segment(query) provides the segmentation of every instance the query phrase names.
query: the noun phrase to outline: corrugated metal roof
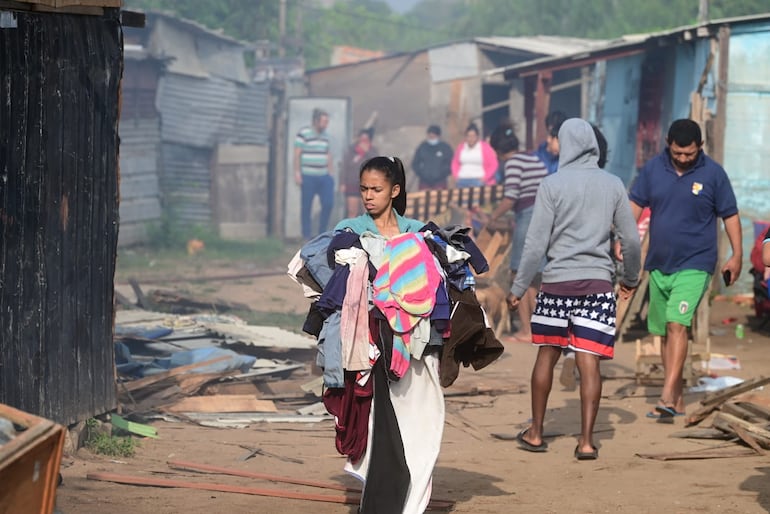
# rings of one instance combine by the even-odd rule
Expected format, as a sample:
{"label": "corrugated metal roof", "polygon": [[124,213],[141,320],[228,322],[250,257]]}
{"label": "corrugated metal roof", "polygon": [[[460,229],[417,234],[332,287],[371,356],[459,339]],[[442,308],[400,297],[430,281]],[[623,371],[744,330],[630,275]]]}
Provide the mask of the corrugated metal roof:
{"label": "corrugated metal roof", "polygon": [[714,20],[706,23],[684,26],[662,31],[639,34],[632,34],[623,36],[588,49],[576,50],[563,54],[540,58],[495,69],[484,72],[484,76],[492,76],[502,74],[515,76],[533,70],[555,67],[561,65],[567,65],[571,62],[594,58],[595,60],[642,48],[650,43],[667,39],[672,39],[677,41],[708,37],[718,30],[720,26],[729,25],[737,25],[761,22],[770,20],[770,13]]}
{"label": "corrugated metal roof", "polygon": [[479,44],[519,50],[537,54],[552,56],[566,55],[574,52],[590,50],[596,48],[606,45],[610,40],[591,39],[543,35],[536,36],[516,37],[478,37],[472,40]]}
{"label": "corrugated metal roof", "polygon": [[607,43],[607,40],[600,40],[568,37],[540,35],[539,36],[505,37],[481,37],[449,41],[406,52],[395,52],[381,57],[332,66],[327,66],[306,71],[307,75],[332,68],[347,67],[369,62],[400,57],[406,55],[417,54],[468,43],[518,51],[532,53],[534,58],[540,55],[554,56],[567,54],[578,49],[582,51],[601,46]]}
{"label": "corrugated metal roof", "polygon": [[221,143],[266,145],[268,140],[268,83],[260,83],[240,84],[213,76],[203,79],[168,73],[161,78],[158,89],[157,105],[162,121],[161,139],[165,142],[174,142],[190,146],[212,148]]}

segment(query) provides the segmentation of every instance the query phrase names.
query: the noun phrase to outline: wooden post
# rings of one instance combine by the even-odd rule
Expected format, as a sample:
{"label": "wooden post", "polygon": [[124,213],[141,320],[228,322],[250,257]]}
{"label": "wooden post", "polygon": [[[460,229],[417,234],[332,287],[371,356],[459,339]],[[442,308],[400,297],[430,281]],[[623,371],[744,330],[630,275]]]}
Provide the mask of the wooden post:
{"label": "wooden post", "polygon": [[552,78],[552,71],[544,71],[538,73],[535,93],[535,123],[536,129],[535,131],[536,139],[534,143],[535,148],[541,141],[545,141],[547,134],[547,130],[545,126],[545,121],[550,105],[550,89]]}

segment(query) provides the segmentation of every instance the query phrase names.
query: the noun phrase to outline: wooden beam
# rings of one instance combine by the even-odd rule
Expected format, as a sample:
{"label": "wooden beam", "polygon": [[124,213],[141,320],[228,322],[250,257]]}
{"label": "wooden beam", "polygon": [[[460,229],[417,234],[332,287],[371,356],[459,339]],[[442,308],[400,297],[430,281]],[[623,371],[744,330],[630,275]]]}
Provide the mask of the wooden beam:
{"label": "wooden beam", "polygon": [[714,120],[713,131],[711,136],[710,153],[712,158],[719,163],[724,163],[724,155],[725,133],[727,114],[727,89],[729,78],[729,52],[730,26],[724,25],[719,29],[718,36],[718,76],[715,90],[716,96],[716,116]]}
{"label": "wooden beam", "polygon": [[536,141],[546,141],[547,129],[545,125],[545,119],[549,111],[550,105],[550,96],[552,77],[551,71],[543,71],[538,73],[535,94],[535,135]]}

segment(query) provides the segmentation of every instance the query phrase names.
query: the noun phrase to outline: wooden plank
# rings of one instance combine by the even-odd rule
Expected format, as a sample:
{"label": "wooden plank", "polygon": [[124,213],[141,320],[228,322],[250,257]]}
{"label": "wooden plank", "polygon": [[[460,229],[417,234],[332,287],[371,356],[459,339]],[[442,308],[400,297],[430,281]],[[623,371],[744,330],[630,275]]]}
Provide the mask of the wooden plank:
{"label": "wooden plank", "polygon": [[653,454],[643,454],[637,453],[636,456],[643,458],[663,461],[678,460],[698,460],[705,459],[728,458],[755,456],[757,455],[754,449],[737,447],[737,448],[724,449],[698,450],[691,452],[677,452]]}
{"label": "wooden plank", "polygon": [[125,383],[126,389],[130,392],[138,390],[170,377],[176,376],[185,373],[194,369],[231,359],[231,356],[225,355],[209,360],[182,366],[175,367],[168,371],[145,377]]}
{"label": "wooden plank", "polygon": [[716,428],[700,428],[696,429],[688,429],[676,432],[670,434],[669,437],[676,438],[706,439],[715,440],[720,440],[733,439],[732,435],[728,434],[723,431]]}
{"label": "wooden plank", "polygon": [[713,426],[726,432],[733,432],[732,427],[737,426],[744,430],[748,433],[764,448],[770,449],[770,431],[749,422],[727,413],[718,412],[713,421]]}
{"label": "wooden plank", "polygon": [[104,481],[131,485],[150,486],[166,488],[182,488],[235,493],[294,499],[347,504],[357,504],[361,501],[359,495],[331,495],[311,494],[273,489],[237,486],[226,484],[196,482],[148,477],[125,475],[110,473],[88,473],[86,479],[91,480]]}
{"label": "wooden plank", "polygon": [[277,412],[277,408],[272,401],[260,400],[251,395],[209,395],[205,396],[193,396],[185,398],[170,406],[166,410],[173,412],[202,412],[209,413],[224,412],[228,413],[243,412]]}
{"label": "wooden plank", "polygon": [[215,473],[233,476],[272,481],[272,482],[287,483],[298,485],[336,490],[353,493],[361,493],[361,488],[349,487],[337,483],[303,479],[241,470],[210,465],[186,461],[175,461],[167,461],[168,466],[173,469],[185,471],[191,471],[209,473]]}
{"label": "wooden plank", "polygon": [[748,445],[759,455],[765,455],[765,451],[761,447],[755,437],[750,434],[744,429],[737,425],[730,425],[730,427],[735,434],[743,441]]}
{"label": "wooden plank", "polygon": [[754,423],[761,422],[762,418],[757,416],[749,410],[735,403],[731,402],[727,402],[721,405],[720,410],[722,412],[733,415],[741,419]]}
{"label": "wooden plank", "polygon": [[708,394],[701,400],[701,404],[705,406],[712,406],[717,405],[739,394],[747,392],[769,383],[770,383],[770,377],[759,376],[716,392]]}
{"label": "wooden plank", "polygon": [[[281,483],[287,483],[312,487],[335,490],[352,493],[361,493],[361,489],[356,487],[348,487],[338,483],[303,479],[241,470],[210,465],[186,461],[168,461],[167,464],[170,468],[180,470],[222,474],[232,476],[265,480]],[[455,502],[450,500],[435,498],[431,498],[429,505],[429,509],[443,509],[452,507]]]}
{"label": "wooden plank", "polygon": [[770,408],[765,406],[750,402],[738,401],[734,403],[738,406],[751,413],[758,418],[762,419],[766,421],[770,421]]}

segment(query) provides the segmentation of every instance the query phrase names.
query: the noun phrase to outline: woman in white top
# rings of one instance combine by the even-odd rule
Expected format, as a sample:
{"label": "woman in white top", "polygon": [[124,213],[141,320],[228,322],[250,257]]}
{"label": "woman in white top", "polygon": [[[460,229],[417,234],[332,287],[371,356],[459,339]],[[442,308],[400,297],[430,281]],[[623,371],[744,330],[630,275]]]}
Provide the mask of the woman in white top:
{"label": "woman in white top", "polygon": [[452,163],[452,173],[456,187],[469,187],[489,185],[494,185],[496,181],[495,177],[498,167],[498,162],[496,153],[488,143],[480,138],[478,126],[472,122],[466,130],[465,139],[456,149]]}

